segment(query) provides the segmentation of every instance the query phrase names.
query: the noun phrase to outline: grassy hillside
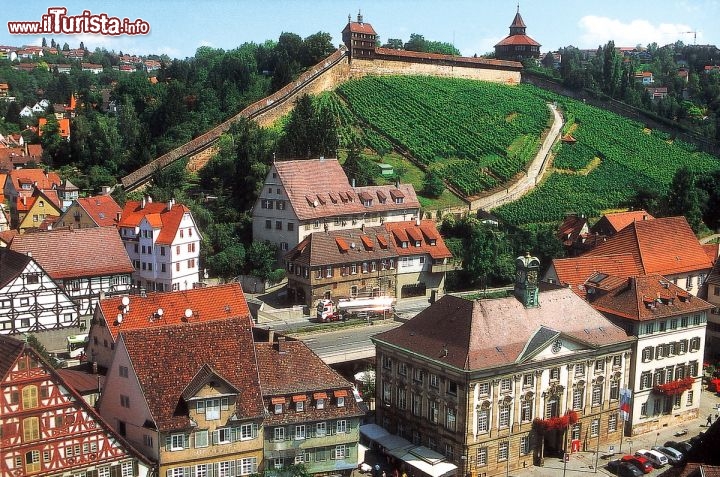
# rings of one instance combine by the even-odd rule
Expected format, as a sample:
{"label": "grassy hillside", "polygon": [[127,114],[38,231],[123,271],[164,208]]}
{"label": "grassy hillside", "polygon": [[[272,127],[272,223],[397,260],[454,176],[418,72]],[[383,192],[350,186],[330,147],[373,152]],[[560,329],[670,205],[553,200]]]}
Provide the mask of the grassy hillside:
{"label": "grassy hillside", "polygon": [[529,85],[509,86],[479,81],[425,77],[367,77],[342,84],[334,93],[325,95],[319,99],[331,107],[340,121],[342,141],[356,140],[382,157],[394,150],[410,155],[421,167],[437,170],[446,181],[468,196],[499,186],[521,171],[538,150],[541,135],[551,120],[547,102],[556,102],[566,118],[565,132],[571,134],[578,142],[559,146],[552,171],[533,193],[498,210],[497,214],[509,222],[517,224],[557,221],[569,210],[595,217],[605,210],[625,205],[636,187],[643,186],[664,193],[677,169],[685,163],[700,172],[720,168],[720,159],[643,128],[642,124]]}

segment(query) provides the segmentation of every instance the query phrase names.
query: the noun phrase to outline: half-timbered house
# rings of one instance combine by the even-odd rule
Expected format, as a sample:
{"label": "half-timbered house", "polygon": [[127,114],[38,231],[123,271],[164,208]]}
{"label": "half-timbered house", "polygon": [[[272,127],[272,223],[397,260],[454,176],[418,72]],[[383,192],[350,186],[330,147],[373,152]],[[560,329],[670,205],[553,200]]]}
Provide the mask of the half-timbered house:
{"label": "half-timbered house", "polygon": [[80,315],[85,316],[91,315],[101,292],[108,296],[128,292],[131,287],[131,276],[133,268],[117,230],[110,227],[98,227],[81,229],[62,229],[19,235],[14,238],[10,246],[11,249],[24,254],[31,253],[33,258],[66,292],[80,307]]}
{"label": "half-timbered house", "polygon": [[114,432],[74,389],[67,385],[61,376],[26,342],[7,336],[0,335],[0,456],[0,475],[16,477],[27,476],[54,476],[67,475],[86,477],[132,477],[149,475],[150,463]]}
{"label": "half-timbered house", "polygon": [[44,332],[57,331],[67,331],[69,335],[79,330],[78,307],[65,292],[38,264],[32,257],[6,248],[0,248],[0,333],[5,334],[34,333],[45,346],[49,347],[50,343],[44,340]]}

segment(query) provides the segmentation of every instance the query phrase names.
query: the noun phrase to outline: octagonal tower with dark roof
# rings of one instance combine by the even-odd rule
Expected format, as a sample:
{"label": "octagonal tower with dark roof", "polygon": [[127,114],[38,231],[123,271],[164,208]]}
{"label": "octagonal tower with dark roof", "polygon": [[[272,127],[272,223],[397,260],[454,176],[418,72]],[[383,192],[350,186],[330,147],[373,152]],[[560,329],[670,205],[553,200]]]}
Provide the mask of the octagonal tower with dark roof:
{"label": "octagonal tower with dark roof", "polygon": [[521,61],[522,59],[533,58],[538,59],[540,55],[540,44],[526,34],[526,26],[519,12],[519,4],[517,11],[512,23],[509,28],[509,35],[494,46],[496,59]]}

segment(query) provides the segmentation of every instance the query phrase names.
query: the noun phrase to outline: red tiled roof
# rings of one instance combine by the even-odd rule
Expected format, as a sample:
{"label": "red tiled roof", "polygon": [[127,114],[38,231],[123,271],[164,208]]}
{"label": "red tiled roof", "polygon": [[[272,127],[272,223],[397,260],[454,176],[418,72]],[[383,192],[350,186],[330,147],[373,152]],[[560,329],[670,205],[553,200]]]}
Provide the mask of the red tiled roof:
{"label": "red tiled roof", "polygon": [[13,240],[18,234],[19,236],[19,231],[18,231],[14,229],[4,231],[0,231],[0,243],[4,243],[6,245],[4,246],[9,246]]}
{"label": "red tiled roof", "polygon": [[[395,210],[406,210],[421,207],[411,184],[400,184],[398,189],[393,185],[360,187],[352,188],[344,171],[336,159],[310,160],[279,161],[273,165],[284,187],[292,208],[299,220],[312,220],[328,217]],[[361,195],[366,192],[370,198],[380,192],[390,194],[392,190],[400,197],[405,197],[401,205],[388,200],[384,204],[374,200],[370,206],[363,205],[361,201],[352,199],[357,194]],[[333,200],[333,195],[338,195],[341,201]]]}
{"label": "red tiled roof", "polygon": [[611,345],[627,341],[629,347],[632,340],[621,328],[616,326],[567,288],[560,288],[540,293],[540,307],[526,308],[514,297],[477,300],[473,301],[447,295],[399,327],[374,336],[373,340],[401,348],[463,370],[478,370],[518,364],[517,363],[540,328],[547,328],[549,337],[559,333],[566,338],[593,348]]}
{"label": "red tiled roof", "polygon": [[717,259],[720,254],[720,243],[716,243],[712,244],[704,244],[702,245],[707,255],[709,260],[714,264],[717,260]]}
{"label": "red tiled roof", "polygon": [[8,172],[11,181],[16,190],[21,191],[20,183],[31,183],[37,188],[47,190],[53,189],[53,186],[59,186],[61,182],[60,176],[54,172],[48,172],[47,174],[41,169],[15,169]]}
{"label": "red tiled roof", "polygon": [[639,210],[605,214],[595,225],[590,229],[594,232],[604,233],[608,235],[614,235],[632,222],[646,220],[651,220],[655,218],[643,209]]}
{"label": "red tiled roof", "polygon": [[527,35],[511,35],[498,42],[494,47],[503,46],[514,46],[518,45],[522,46],[526,45],[537,46],[541,46],[539,43]]}
{"label": "red tiled roof", "polygon": [[[129,296],[129,309],[123,316],[121,323],[117,323],[117,317],[122,311],[122,297],[116,296],[99,301],[99,311],[105,319],[112,338],[116,340],[119,333],[130,330],[151,328],[189,322],[204,322],[221,319],[234,318],[248,319],[250,312],[241,286],[236,283],[211,287],[191,289],[183,291],[147,293],[145,297],[136,295]],[[193,313],[192,318],[186,318],[185,313],[189,308]],[[159,309],[163,310],[161,318],[157,313]]]}
{"label": "red tiled roof", "polygon": [[[239,391],[235,404],[236,414],[240,419],[261,418],[264,413],[250,319],[239,318],[133,330],[121,333],[120,339],[128,353],[152,417],[159,431],[190,429],[191,422],[186,412],[176,412],[183,400],[182,393],[200,372],[205,372],[208,368]],[[177,363],[169,373],[167,368],[172,363]],[[117,349],[122,349],[122,343]]]}
{"label": "red tiled roof", "polygon": [[[387,231],[392,233],[396,237],[399,242],[408,241],[408,234],[412,239],[407,248],[402,248],[400,243],[396,244],[396,249],[399,256],[417,255],[423,253],[429,254],[433,259],[452,258],[452,254],[447,247],[437,231],[434,221],[430,220],[422,220],[419,224],[415,221],[395,222],[386,222],[384,225]],[[430,245],[429,241],[423,236],[423,228],[426,236],[431,235],[436,235],[437,237],[435,245]],[[416,241],[420,241],[420,247],[414,246]]]}
{"label": "red tiled roof", "polygon": [[[618,280],[614,277],[605,277],[598,281],[598,285],[602,286],[604,280],[613,280],[613,285],[609,286],[607,291],[601,289],[594,293],[588,295],[589,301],[594,308],[601,312],[636,321],[643,321],[685,314],[690,314],[710,309],[714,306],[692,295],[659,275],[647,275]],[[587,287],[594,288],[595,283],[588,283]]]}
{"label": "red tiled roof", "polygon": [[57,369],[57,371],[62,377],[66,384],[82,395],[87,393],[100,392],[104,385],[105,376],[95,373],[88,372],[84,370],[65,368]]}
{"label": "red tiled roof", "polygon": [[[257,363],[263,395],[268,404],[286,404],[285,396],[292,396],[287,401],[295,402],[308,399],[308,395],[317,400],[322,395],[325,400],[330,392],[336,397],[341,395],[345,397],[345,404],[342,408],[329,403],[322,409],[316,409],[314,405],[305,406],[302,416],[303,421],[314,421],[361,416],[365,413],[348,391],[352,387],[350,383],[327,365],[301,341],[280,341],[275,343],[261,342],[255,344]],[[266,417],[265,425],[279,425],[295,421],[298,417],[292,407],[279,414],[271,414]]]}
{"label": "red tiled roof", "polygon": [[515,16],[511,25],[509,26],[512,28],[526,28],[526,25],[523,20],[519,12],[520,11],[518,11]]}
{"label": "red tiled roof", "polygon": [[[143,218],[147,218],[150,225],[154,228],[161,228],[160,232],[156,240],[157,244],[171,245],[176,235],[182,219],[185,213],[190,213],[190,210],[185,206],[181,204],[174,204],[169,211],[165,202],[146,202],[145,207],[142,209],[142,203],[138,201],[128,201],[123,208],[121,220],[118,225],[120,227],[129,227],[133,228],[138,226]],[[160,215],[158,221],[158,217],[152,214]]]}
{"label": "red tiled roof", "polygon": [[74,278],[111,275],[132,273],[134,269],[123,244],[117,231],[112,228],[98,227],[79,229],[58,229],[50,231],[17,235],[12,241],[10,248],[21,253],[31,252],[33,257],[53,279]]}
{"label": "red tiled roof", "polygon": [[[347,264],[355,262],[378,260],[397,257],[397,251],[393,248],[375,246],[373,239],[378,240],[382,237],[387,242],[387,231],[382,227],[365,227],[364,230],[356,229],[338,230],[326,232],[318,232],[310,234],[285,255],[285,259],[300,265],[318,266]],[[368,242],[372,247],[360,244],[364,242],[363,237],[367,237]]]}
{"label": "red tiled roof", "polygon": [[116,220],[117,214],[121,212],[122,208],[118,205],[110,195],[99,195],[90,197],[77,199],[78,204],[98,226],[103,227],[112,226],[116,225]]}
{"label": "red tiled roof", "polygon": [[585,283],[594,273],[601,272],[610,275],[625,277],[640,275],[642,272],[631,253],[620,253],[601,256],[588,256],[587,254],[579,257],[558,259],[553,259],[552,266],[558,278],[560,285],[568,286],[577,294],[584,299],[586,295]]}
{"label": "red tiled roof", "polygon": [[359,22],[349,22],[346,26],[344,30],[348,30],[353,33],[359,33],[373,35],[377,35],[374,29],[369,23]]}
{"label": "red tiled roof", "polygon": [[643,275],[658,274],[666,276],[674,274],[700,270],[708,270],[712,267],[712,263],[684,217],[668,217],[632,222],[615,235],[583,255],[595,257],[621,253],[631,253]]}

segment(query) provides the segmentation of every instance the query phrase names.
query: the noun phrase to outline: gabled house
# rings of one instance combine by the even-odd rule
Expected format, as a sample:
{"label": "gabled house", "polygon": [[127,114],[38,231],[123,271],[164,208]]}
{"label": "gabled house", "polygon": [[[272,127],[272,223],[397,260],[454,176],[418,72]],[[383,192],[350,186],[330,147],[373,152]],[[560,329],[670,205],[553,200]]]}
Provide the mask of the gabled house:
{"label": "gabled house", "polygon": [[[430,452],[440,455],[429,463],[445,463],[451,465],[429,475],[500,475],[542,463],[546,456],[556,457],[560,451],[595,449],[607,443],[618,442],[623,435],[619,409],[620,389],[627,387],[632,338],[568,289],[538,284],[539,261],[534,257],[527,256],[516,259],[516,279],[513,297],[473,300],[446,295],[399,327],[371,337],[376,347],[376,421],[390,437],[368,438],[380,444],[411,471],[428,472],[415,456]],[[391,443],[399,437],[406,442]]]}
{"label": "gabled house", "polygon": [[655,218],[643,209],[638,210],[632,210],[623,212],[609,213],[602,216],[590,229],[590,233],[606,237],[610,237],[615,235],[621,230],[633,222],[638,221],[651,220]]}
{"label": "gabled house", "polygon": [[46,220],[53,222],[61,215],[61,204],[56,190],[47,190],[35,189],[31,197],[22,196],[18,197],[15,209],[17,212],[17,229],[21,234],[29,230],[38,230]]}
{"label": "gabled house", "polygon": [[348,50],[351,59],[358,58],[372,58],[376,47],[377,38],[377,34],[373,27],[368,23],[364,22],[362,14],[358,11],[357,21],[353,22],[350,15],[348,15],[348,23],[344,28],[342,32],[342,40]]}
{"label": "gabled house", "polygon": [[188,290],[200,283],[200,269],[199,261],[201,236],[189,208],[182,204],[176,204],[174,198],[166,203],[153,202],[150,198],[144,198],[140,201],[128,201],[124,206],[118,227],[121,238],[134,267],[133,280],[135,286],[150,291]]}
{"label": "gabled house", "polygon": [[[57,119],[59,134],[62,139],[69,140],[70,138],[70,118],[63,118],[58,120]],[[44,127],[47,123],[47,119],[43,117],[38,119],[39,136],[42,136]]]}
{"label": "gabled house", "polygon": [[316,475],[334,474],[347,475],[357,467],[359,432],[360,423],[367,410],[364,404],[356,400],[351,384],[326,364],[301,341],[289,341],[280,336],[275,342],[271,332],[268,341],[254,343],[266,416],[264,423],[264,448],[265,470],[270,472],[303,463],[308,473]]}
{"label": "gabled house", "polygon": [[446,272],[457,268],[452,261],[452,254],[446,246],[435,225],[434,220],[418,220],[403,222],[386,222],[384,226],[391,234],[398,257],[397,264],[395,286],[395,295],[401,298],[417,296],[427,296],[433,302],[444,293]]}
{"label": "gabled house", "polygon": [[653,73],[649,71],[639,71],[634,74],[634,79],[639,82],[643,85],[649,85],[654,83]]}
{"label": "gabled house", "polygon": [[630,379],[632,395],[627,431],[633,435],[659,430],[680,421],[698,418],[702,388],[702,369],[707,313],[712,305],[692,295],[660,275],[648,275],[628,278],[611,276],[604,273],[596,273],[586,282],[587,298],[590,304],[616,325],[625,329],[628,335],[636,338],[631,354]]}
{"label": "gabled house", "polygon": [[646,92],[652,100],[658,100],[667,98],[668,94],[668,87],[646,87],[645,90]]}
{"label": "gabled house", "polygon": [[253,209],[253,240],[270,242],[278,246],[281,255],[291,249],[311,233],[382,225],[386,222],[414,220],[419,217],[420,205],[412,184],[400,184],[380,186],[353,187],[337,159],[277,161],[272,165]]}
{"label": "gabled house", "polygon": [[61,211],[64,211],[71,205],[73,201],[79,198],[79,188],[73,184],[69,179],[63,179],[59,185],[54,186],[62,205]]}
{"label": "gabled house", "polygon": [[133,476],[144,477],[152,474],[152,464],[112,430],[112,429],[82,397],[26,342],[10,337],[0,335],[0,420],[2,427],[0,442],[3,457],[0,461],[0,476],[94,475],[99,476]]}
{"label": "gabled house", "polygon": [[89,361],[97,364],[101,369],[109,367],[120,333],[132,330],[153,328],[175,324],[207,322],[221,319],[236,318],[249,319],[250,312],[242,290],[238,283],[193,289],[182,292],[149,293],[142,295],[117,296],[100,300],[93,317],[89,331],[88,343],[85,352]]}
{"label": "gabled house", "polygon": [[61,180],[58,174],[54,172],[47,172],[40,169],[14,169],[7,171],[7,178],[4,184],[4,195],[10,206],[11,217],[16,217],[16,210],[17,198],[21,196],[31,197],[36,189],[47,190],[51,190],[60,185]]}
{"label": "gabled house", "polygon": [[108,296],[129,292],[131,285],[131,276],[133,268],[116,230],[108,227],[81,229],[60,229],[19,235],[14,238],[10,246],[11,250],[26,254],[30,253],[37,262],[65,291],[80,307],[80,315],[87,317],[92,314],[97,301],[101,294]]}
{"label": "gabled house", "polygon": [[57,227],[71,227],[76,228],[99,227],[116,227],[119,222],[122,213],[122,209],[109,194],[75,199],[59,218],[56,223]]}
{"label": "gabled house", "polygon": [[19,115],[22,118],[28,118],[33,116],[33,111],[31,107],[26,105],[20,110]]}
{"label": "gabled house", "polygon": [[93,74],[99,74],[103,72],[103,67],[101,64],[85,63],[81,63],[81,70],[84,72],[89,72]]}
{"label": "gabled house", "polygon": [[155,463],[158,476],[210,475],[244,476],[256,473],[261,466],[263,457],[263,420],[265,412],[259,380],[250,318],[195,322],[123,332],[120,335],[98,407],[100,414],[118,432]]}
{"label": "gabled house", "polygon": [[360,229],[338,230],[312,233],[284,256],[288,281],[287,287],[288,296],[292,301],[312,307],[321,299],[368,297],[382,295],[395,296],[396,267],[398,255],[389,232],[381,226]]}
{"label": "gabled house", "polygon": [[0,251],[0,334],[35,333],[39,340],[50,350],[62,349],[65,336],[79,331],[79,316],[78,307],[65,292],[38,264],[31,256],[2,247]]}

